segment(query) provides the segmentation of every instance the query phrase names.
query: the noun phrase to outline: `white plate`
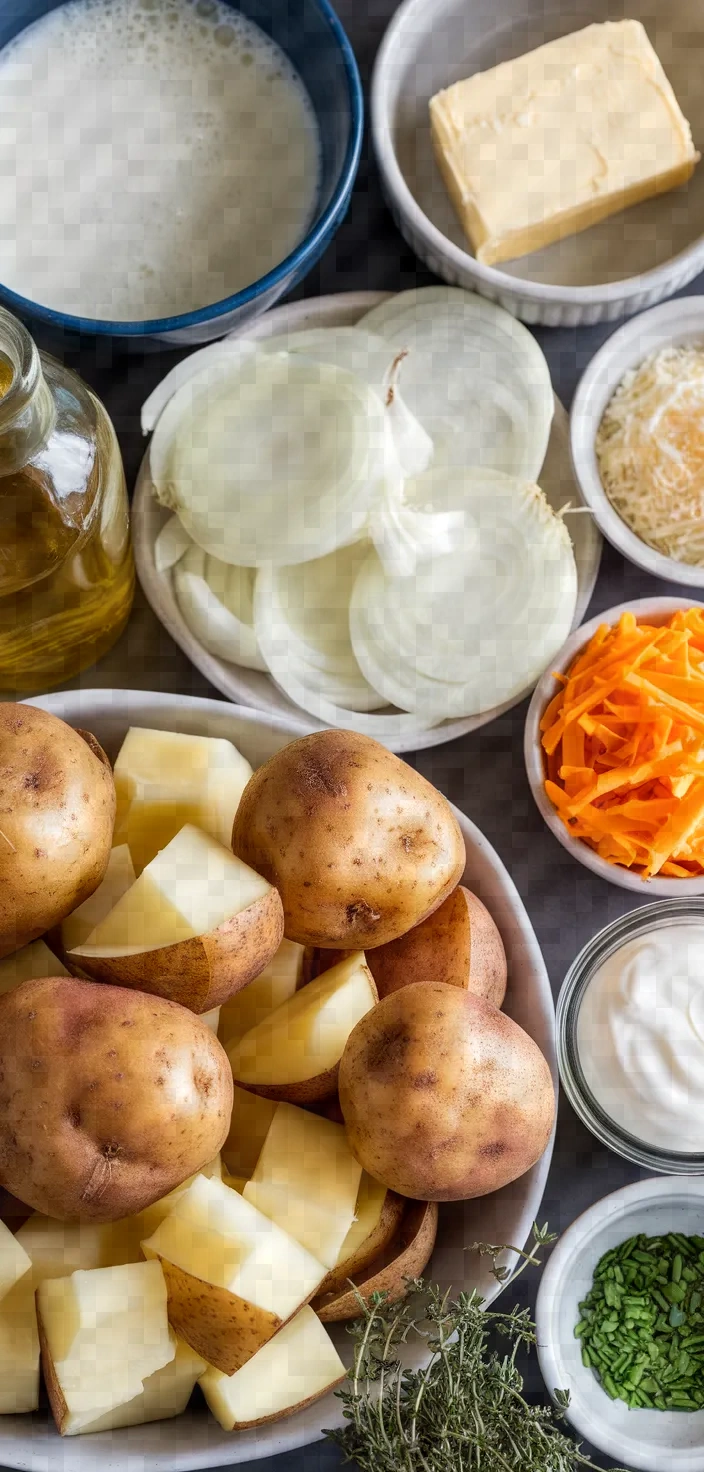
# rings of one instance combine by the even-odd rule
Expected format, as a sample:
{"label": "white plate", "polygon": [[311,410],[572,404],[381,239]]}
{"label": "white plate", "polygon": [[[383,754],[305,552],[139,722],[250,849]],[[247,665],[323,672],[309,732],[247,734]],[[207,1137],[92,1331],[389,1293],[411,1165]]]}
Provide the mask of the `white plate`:
{"label": "white plate", "polygon": [[607,1196],[580,1216],[561,1237],[542,1275],[536,1310],[538,1352],[541,1370],[548,1389],[569,1389],[571,1399],[566,1415],[578,1433],[611,1459],[642,1472],[701,1472],[704,1465],[704,1413],[629,1409],[623,1401],[612,1401],[600,1385],[593,1371],[582,1366],[580,1345],[573,1332],[580,1316],[578,1306],[588,1293],[598,1261],[608,1250],[640,1232],[654,1237],[672,1231],[700,1235],[704,1205],[704,1179],[697,1177],[674,1179],[668,1176],[641,1181]]}
{"label": "white plate", "polygon": [[655,897],[680,897],[704,894],[704,878],[679,879],[656,876],[646,880],[638,874],[603,859],[582,840],[571,837],[545,791],[545,770],[540,729],[541,718],[549,702],[558,691],[552,672],[565,672],[602,623],[615,624],[623,612],[633,612],[638,622],[661,625],[678,609],[701,606],[696,598],[662,597],[633,601],[605,610],[573,633],[536,687],[528,710],[524,731],[524,757],[529,784],[536,804],[547,826],[570,855],[600,877],[617,886],[637,893],[645,903]]}
{"label": "white plate", "polygon": [[691,296],[661,305],[627,323],[612,335],[590,361],[578,385],[570,413],[570,447],[574,471],[584,503],[592,509],[598,527],[611,544],[629,560],[649,573],[672,582],[698,588],[704,587],[704,567],[685,564],[651,547],[636,535],[613,507],[602,485],[595,448],[596,435],[606,407],[628,370],[636,368],[652,353],[669,346],[702,346],[704,342],[704,296]]}
{"label": "white plate", "polygon": [[[323,724],[294,705],[274,684],[268,675],[220,660],[206,651],[187,626],[174,596],[170,573],[158,573],[154,561],[154,546],[158,535],[171,513],[159,506],[152,493],[147,452],[140,468],[132,508],[132,531],[137,569],[142,588],[157,617],[202,674],[229,699],[272,713],[305,721],[308,730],[321,729]],[[353,325],[374,306],[387,299],[387,292],[344,294],[300,302],[270,311],[247,329],[246,336],[261,339],[309,327]],[[580,501],[570,462],[567,413],[556,397],[553,425],[540,483],[551,505],[557,510]],[[602,541],[591,517],[582,513],[569,517],[568,526],[573,542],[578,575],[578,597],[573,628],[583,619],[597,578]],[[440,726],[385,743],[396,751],[415,751],[439,745],[476,730],[516,704],[523,695],[478,716],[444,722]]]}
{"label": "white plate", "polygon": [[[340,1423],[339,1403],[332,1394],[302,1413],[256,1431],[227,1434],[199,1407],[177,1419],[121,1431],[62,1440],[45,1417],[0,1416],[0,1465],[35,1472],[130,1472],[176,1472],[234,1464],[298,1448],[320,1438],[324,1428]],[[295,722],[214,701],[122,690],[88,690],[50,694],[32,701],[81,728],[93,731],[113,759],[130,724],[231,739],[255,767],[302,732]],[[547,973],[530,921],[509,875],[491,845],[464,815],[455,809],[468,848],[464,882],[482,897],[500,927],[508,957],[510,982],[505,1010],[534,1038],[548,1060],[555,1082],[554,1011]],[[441,1206],[439,1238],[430,1269],[435,1279],[456,1289],[477,1287],[491,1300],[500,1290],[483,1261],[464,1248],[476,1240],[523,1245],[538,1213],[552,1154],[552,1139],[542,1159],[520,1181],[478,1201]],[[335,1335],[341,1353],[349,1355],[349,1339],[342,1325]]]}
{"label": "white plate", "polygon": [[[498,302],[526,322],[557,326],[588,325],[641,311],[680,289],[704,268],[704,170],[700,164],[687,185],[614,215],[599,224],[517,260],[490,267],[477,261],[469,247],[433,157],[428,114],[429,99],[438,91],[478,71],[484,71],[594,22],[617,19],[624,12],[606,0],[582,0],[570,6],[551,0],[407,0],[395,13],[378,52],[372,82],[370,130],[388,204],[403,236],[428,267],[449,284],[472,289]],[[629,0],[625,14],[643,23],[670,80],[700,150],[704,136],[704,90],[701,86],[699,57],[704,36],[704,10],[691,0]]]}

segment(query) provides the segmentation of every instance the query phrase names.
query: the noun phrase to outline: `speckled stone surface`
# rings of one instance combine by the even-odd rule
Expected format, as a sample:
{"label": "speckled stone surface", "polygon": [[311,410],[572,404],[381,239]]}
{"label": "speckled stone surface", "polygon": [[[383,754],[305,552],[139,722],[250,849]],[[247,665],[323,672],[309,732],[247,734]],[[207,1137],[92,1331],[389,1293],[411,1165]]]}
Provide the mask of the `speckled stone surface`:
{"label": "speckled stone surface", "polygon": [[[544,954],[555,992],[577,951],[602,926],[638,903],[638,897],[601,881],[569,858],[543,825],[529,791],[521,757],[525,703],[470,737],[419,755],[415,765],[478,824],[505,862],[526,904]],[[363,160],[349,214],[331,247],[298,295],[362,289],[399,290],[432,282],[397,233],[383,203],[367,137]],[[67,360],[104,399],[120,437],[129,483],[133,483],[143,451],[138,412],[145,397],[183,353],[160,351],[119,353],[103,342],[64,343],[38,331],[39,344]],[[638,1171],[595,1143],[562,1098],[554,1159],[541,1216],[555,1231],[566,1227],[582,1210],[607,1193],[638,1178]],[[164,632],[139,598],[129,627],[113,653],[82,677],[81,684],[174,691],[218,698],[215,692]],[[535,332],[548,358],[556,391],[568,408],[582,367],[618,324],[591,329],[545,329]],[[375,52],[395,6],[393,0],[338,0],[337,9],[355,50],[367,89]],[[607,546],[589,615],[628,599],[684,591],[640,573]],[[336,1449],[321,1442],[302,1451],[254,1463],[260,1472],[330,1472],[343,1464]],[[525,1274],[519,1287],[522,1301],[535,1295],[536,1275]],[[525,1364],[529,1390],[540,1394],[541,1382],[535,1365]],[[704,278],[698,278],[683,295],[704,292]]]}

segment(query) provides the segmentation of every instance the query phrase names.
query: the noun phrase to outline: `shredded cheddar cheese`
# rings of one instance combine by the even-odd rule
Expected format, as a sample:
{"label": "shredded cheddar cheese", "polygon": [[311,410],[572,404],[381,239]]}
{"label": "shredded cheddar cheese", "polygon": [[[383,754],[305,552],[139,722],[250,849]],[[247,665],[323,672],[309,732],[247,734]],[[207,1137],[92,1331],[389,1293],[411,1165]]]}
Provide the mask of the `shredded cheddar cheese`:
{"label": "shredded cheddar cheese", "polygon": [[556,675],[561,687],[542,714],[541,729],[546,768],[545,790],[572,837],[581,839],[608,861],[648,876],[693,877],[704,874],[704,608],[677,611],[663,627],[638,624],[632,612],[624,614],[615,628],[603,623],[564,676]]}
{"label": "shredded cheddar cheese", "polygon": [[685,564],[704,565],[704,346],[668,347],[650,355],[639,367],[627,373],[610,401],[598,429],[595,447],[602,483],[613,508],[639,538],[657,550]]}

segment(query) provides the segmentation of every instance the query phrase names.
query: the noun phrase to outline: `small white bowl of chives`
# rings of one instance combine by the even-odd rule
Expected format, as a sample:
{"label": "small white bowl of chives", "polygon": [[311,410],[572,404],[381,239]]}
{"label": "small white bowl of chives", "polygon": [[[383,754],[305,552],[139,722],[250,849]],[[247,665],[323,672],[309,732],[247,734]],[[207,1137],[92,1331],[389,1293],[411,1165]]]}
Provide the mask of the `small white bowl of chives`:
{"label": "small white bowl of chives", "polygon": [[646,1472],[702,1472],[704,1462],[704,1394],[704,1293],[698,1284],[704,1279],[704,1213],[704,1177],[659,1177],[638,1182],[608,1196],[580,1216],[560,1238],[543,1273],[536,1308],[538,1351],[541,1371],[550,1395],[568,1390],[567,1418],[581,1437],[619,1464]]}

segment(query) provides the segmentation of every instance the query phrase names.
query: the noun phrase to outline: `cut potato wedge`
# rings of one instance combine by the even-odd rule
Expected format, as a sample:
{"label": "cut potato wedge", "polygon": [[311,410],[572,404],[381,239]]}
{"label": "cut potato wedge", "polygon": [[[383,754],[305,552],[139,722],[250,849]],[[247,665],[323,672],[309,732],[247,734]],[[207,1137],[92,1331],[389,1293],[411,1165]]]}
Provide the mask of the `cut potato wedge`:
{"label": "cut potato wedge", "polygon": [[112,848],[104,880],[96,891],[63,921],[56,933],[62,956],[84,943],[96,928],[110,913],[121,898],[135,882],[135,870],[127,843]]}
{"label": "cut potato wedge", "polygon": [[507,961],[502,939],[494,920],[480,899],[460,884],[433,914],[398,939],[370,952],[368,962],[376,983],[380,998],[407,985],[429,981],[442,982],[467,990],[500,1008],[505,996],[507,981]]}
{"label": "cut potato wedge", "polygon": [[209,1408],[224,1430],[245,1429],[262,1425],[302,1409],[341,1382],[345,1375],[345,1368],[332,1342],[313,1310],[305,1306],[235,1374],[228,1376],[210,1366],[201,1377],[200,1384]]}
{"label": "cut potato wedge", "polygon": [[326,1273],[321,1263],[235,1191],[222,1183],[198,1177],[154,1234],[142,1244],[145,1256],[160,1260],[168,1288],[169,1318],[175,1332],[210,1364],[231,1376],[315,1293]]}
{"label": "cut potato wedge", "polygon": [[358,1275],[349,1273],[357,1292],[349,1285],[331,1293],[324,1292],[316,1296],[312,1305],[323,1323],[338,1322],[358,1317],[360,1313],[359,1294],[366,1303],[374,1292],[385,1292],[391,1303],[404,1297],[407,1291],[407,1280],[416,1278],[423,1272],[431,1256],[435,1242],[438,1220],[438,1203],[406,1202],[405,1208],[398,1236],[374,1262]]}
{"label": "cut potato wedge", "polygon": [[26,980],[47,977],[68,975],[66,968],[48,946],[40,939],[0,960],[0,995],[7,993]]}
{"label": "cut potato wedge", "polygon": [[218,1036],[226,1050],[290,997],[302,983],[303,965],[303,947],[284,938],[274,956],[262,972],[242,990],[227,1001],[221,1009]]}
{"label": "cut potato wedge", "polygon": [[75,1272],[69,1277],[45,1280],[37,1289],[37,1315],[44,1375],[54,1418],[61,1435],[73,1435],[117,1407],[132,1400],[143,1391],[145,1380],[175,1358],[175,1341],[168,1326],[166,1284],[157,1262],[143,1262],[124,1266]]}
{"label": "cut potato wedge", "polygon": [[[480,899],[461,884],[454,890],[437,910],[399,938],[367,952],[367,962],[374,978],[380,998],[407,985],[430,981],[441,982],[465,989],[501,1007],[507,988],[507,961],[501,935],[492,917]],[[344,958],[344,953],[337,950],[307,947],[303,963],[304,984],[324,973]]]}
{"label": "cut potato wedge", "polygon": [[267,964],[278,948],[283,934],[283,911],[277,891],[209,835],[187,824],[154,859],[106,917],[70,955],[93,980],[134,988],[174,1000],[200,1014],[212,1010],[249,982]]}
{"label": "cut potato wedge", "polygon": [[114,771],[117,799],[116,842],[128,842],[136,872],[140,873],[186,824],[192,824],[208,833],[225,847],[230,847],[234,818],[242,792],[252,774],[251,766],[232,744],[226,740],[130,727],[115,764]]}
{"label": "cut potato wedge", "polygon": [[[174,1417],[185,1410],[198,1378],[207,1368],[205,1361],[171,1332],[175,1358],[145,1379],[142,1392],[126,1403],[110,1410],[93,1421],[80,1426],[79,1433],[97,1433]],[[70,1430],[65,1434],[76,1434]]]}
{"label": "cut potato wedge", "polygon": [[244,1197],[308,1250],[327,1268],[332,1268],[337,1261],[341,1247],[353,1223],[362,1171],[349,1149],[344,1127],[287,1103],[279,1103],[254,1171],[243,1191]]}
{"label": "cut potato wedge", "polygon": [[17,1231],[16,1240],[31,1260],[36,1285],[46,1280],[66,1277],[78,1270],[88,1270],[115,1266],[121,1262],[140,1261],[142,1256],[138,1242],[136,1255],[131,1255],[127,1236],[121,1231],[122,1223],[64,1222],[56,1220],[35,1212]]}
{"label": "cut potato wedge", "polygon": [[201,1014],[201,1020],[218,1036],[220,1015],[221,1007],[215,1007],[206,1012]]}
{"label": "cut potato wedge", "polygon": [[355,1219],[339,1251],[337,1260],[321,1286],[319,1296],[347,1291],[349,1279],[361,1274],[383,1253],[398,1233],[407,1203],[405,1199],[388,1190],[363,1171],[355,1211]]}
{"label": "cut potato wedge", "polygon": [[0,1301],[0,1414],[19,1414],[36,1410],[39,1404],[40,1350],[35,1303],[35,1286],[32,1273],[28,1271]]}
{"label": "cut potato wedge", "polygon": [[278,1106],[278,1102],[267,1099],[235,1085],[230,1130],[220,1153],[228,1171],[235,1176],[248,1180],[253,1173]]}
{"label": "cut potato wedge", "polygon": [[235,1083],[272,1099],[283,1099],[295,1104],[312,1104],[335,1093],[340,1059],[348,1037],[357,1023],[378,1001],[377,991],[363,952],[355,952],[322,976],[301,989],[254,1027],[228,1051]]}
{"label": "cut potato wedge", "polygon": [[32,1268],[31,1260],[26,1250],[13,1233],[4,1223],[0,1223],[0,1303],[14,1286]]}

